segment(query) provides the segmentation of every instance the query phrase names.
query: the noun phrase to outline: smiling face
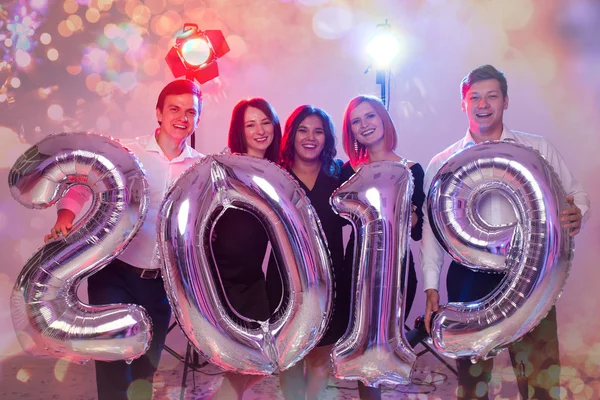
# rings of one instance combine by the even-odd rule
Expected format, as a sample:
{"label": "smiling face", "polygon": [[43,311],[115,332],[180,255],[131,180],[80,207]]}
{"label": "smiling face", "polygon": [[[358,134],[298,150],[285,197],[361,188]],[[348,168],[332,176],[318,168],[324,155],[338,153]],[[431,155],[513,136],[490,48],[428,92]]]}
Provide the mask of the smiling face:
{"label": "smiling face", "polygon": [[326,139],[325,135],[325,131],[322,120],[316,115],[310,115],[301,121],[296,131],[294,142],[294,150],[295,158],[307,162],[320,162],[320,157],[324,147]]}
{"label": "smiling face", "polygon": [[469,121],[469,129],[472,135],[473,139],[477,142],[488,140],[498,140],[501,135],[503,127],[503,113],[508,107],[508,96],[503,96],[500,86],[500,82],[495,79],[486,79],[472,84],[462,100],[462,109],[466,114]]}
{"label": "smiling face", "polygon": [[352,132],[358,143],[364,146],[368,149],[373,146],[383,144],[384,140],[384,130],[383,121],[373,106],[367,101],[363,101],[352,110],[350,114],[350,122]]}
{"label": "smiling face", "polygon": [[273,141],[274,135],[274,129],[273,122],[264,112],[257,108],[249,106],[244,113],[244,135],[246,142],[247,150],[247,154],[250,155],[263,158],[267,150]]}
{"label": "smiling face", "polygon": [[162,110],[156,108],[156,113],[157,119],[160,123],[159,136],[179,144],[187,139],[196,129],[199,121],[199,106],[198,97],[192,94],[186,93],[187,94],[167,95],[165,98]]}

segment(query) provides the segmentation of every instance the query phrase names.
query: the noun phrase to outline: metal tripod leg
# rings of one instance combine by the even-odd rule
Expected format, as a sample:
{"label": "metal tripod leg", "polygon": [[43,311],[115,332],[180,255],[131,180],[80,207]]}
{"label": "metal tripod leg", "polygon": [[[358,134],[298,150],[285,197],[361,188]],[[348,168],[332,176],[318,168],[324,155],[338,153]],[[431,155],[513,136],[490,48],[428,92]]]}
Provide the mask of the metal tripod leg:
{"label": "metal tripod leg", "polygon": [[410,330],[405,324],[405,329],[407,333],[407,339],[409,340],[409,344],[414,347],[419,344],[426,348],[417,354],[418,358],[419,357],[428,352],[429,352],[434,356],[452,372],[456,376],[458,375],[456,368],[452,367],[445,359],[432,349],[430,345],[426,341],[427,333],[424,334],[417,329]]}

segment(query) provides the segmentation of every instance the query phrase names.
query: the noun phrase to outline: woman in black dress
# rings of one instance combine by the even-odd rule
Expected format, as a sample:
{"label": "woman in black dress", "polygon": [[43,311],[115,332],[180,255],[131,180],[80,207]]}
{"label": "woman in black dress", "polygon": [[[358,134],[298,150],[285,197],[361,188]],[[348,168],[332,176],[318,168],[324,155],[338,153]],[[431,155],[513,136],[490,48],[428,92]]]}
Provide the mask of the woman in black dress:
{"label": "woman in black dress", "polygon": [[[420,164],[407,160],[394,152],[397,144],[397,133],[393,121],[381,101],[376,97],[364,95],[360,95],[351,100],[345,110],[343,122],[343,146],[350,160],[342,167],[341,181],[345,182],[363,165],[376,161],[396,161],[406,163],[412,172],[414,185],[412,200],[411,229],[411,238],[416,241],[420,240],[422,236],[423,213],[422,208],[425,198],[423,186],[424,171]],[[412,255],[409,249],[409,264],[405,313],[404,318],[406,319],[411,309],[415,297],[417,285],[417,278]],[[381,399],[381,389],[365,386],[359,381],[359,392],[362,399]],[[346,249],[346,259],[352,262],[353,242],[354,236],[353,233]],[[404,288],[406,272],[403,268],[401,284]],[[352,272],[352,264],[346,267]]]}
{"label": "woman in black dress", "polygon": [[[264,274],[262,270],[262,266],[268,244],[268,236],[261,223],[254,215],[242,210],[230,208],[217,220],[212,241],[212,248],[220,279],[232,314],[242,319],[259,320],[264,321],[270,317],[270,309]],[[228,139],[228,145],[232,152],[263,158],[277,163],[281,138],[281,127],[277,115],[268,102],[260,98],[239,101],[233,110]],[[214,399],[241,399],[245,390],[264,377],[230,372],[224,374],[222,384]]]}
{"label": "woman in black dress", "polygon": [[[299,183],[306,193],[319,218],[326,237],[331,256],[333,275],[337,290],[339,290],[338,278],[343,277],[344,255],[342,230],[345,220],[334,213],[329,203],[329,199],[334,190],[338,188],[340,165],[333,160],[336,155],[334,129],[329,115],[322,110],[308,105],[304,105],[297,108],[286,121],[280,156],[280,163]],[[327,386],[328,380],[331,373],[330,355],[333,345],[345,332],[349,317],[349,304],[343,304],[335,297],[333,314],[326,333],[318,345],[301,361],[289,369],[280,373],[280,386],[285,399],[318,399]],[[267,274],[267,282],[272,304],[277,304],[282,296],[282,283],[278,270],[270,265]]]}

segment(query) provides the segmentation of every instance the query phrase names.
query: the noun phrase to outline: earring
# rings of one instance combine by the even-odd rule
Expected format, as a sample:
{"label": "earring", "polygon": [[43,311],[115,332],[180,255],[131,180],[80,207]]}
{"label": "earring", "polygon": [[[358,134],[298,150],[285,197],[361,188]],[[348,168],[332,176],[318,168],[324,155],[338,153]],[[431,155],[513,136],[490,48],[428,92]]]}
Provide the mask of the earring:
{"label": "earring", "polygon": [[359,145],[357,140],[355,138],[354,144],[354,148],[357,155],[359,154]]}

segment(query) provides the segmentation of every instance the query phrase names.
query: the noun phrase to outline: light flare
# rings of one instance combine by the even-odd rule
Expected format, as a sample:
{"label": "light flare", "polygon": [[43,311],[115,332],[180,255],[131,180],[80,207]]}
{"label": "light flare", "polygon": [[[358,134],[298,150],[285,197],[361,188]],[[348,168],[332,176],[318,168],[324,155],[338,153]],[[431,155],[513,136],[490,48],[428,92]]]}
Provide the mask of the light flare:
{"label": "light flare", "polygon": [[16,379],[20,381],[20,382],[27,383],[31,378],[31,373],[26,369],[23,368],[19,369],[16,375]]}
{"label": "light flare", "polygon": [[52,104],[52,105],[48,107],[47,114],[50,119],[54,121],[60,121],[63,119],[64,113],[63,109],[60,105],[56,104]]}

